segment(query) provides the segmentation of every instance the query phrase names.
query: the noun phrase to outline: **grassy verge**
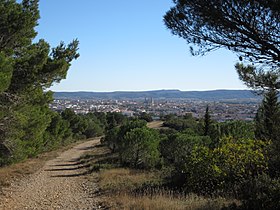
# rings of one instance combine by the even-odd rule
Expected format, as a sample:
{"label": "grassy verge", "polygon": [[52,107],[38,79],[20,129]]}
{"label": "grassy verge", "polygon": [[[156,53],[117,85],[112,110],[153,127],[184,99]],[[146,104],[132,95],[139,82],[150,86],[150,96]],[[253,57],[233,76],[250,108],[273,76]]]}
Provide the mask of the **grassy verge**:
{"label": "grassy verge", "polygon": [[[122,209],[138,209],[161,210],[191,210],[211,210],[216,209],[218,210],[231,204],[232,202],[222,198],[211,199],[202,197],[199,197],[195,195],[189,195],[184,197],[176,195],[170,194],[164,191],[160,191],[158,194],[151,196],[150,194],[138,196],[134,196],[127,194],[121,195],[115,197]],[[118,209],[117,206],[111,208],[114,209]]]}
{"label": "grassy verge", "polygon": [[89,153],[84,156],[81,161],[91,164],[90,171],[98,171],[98,179],[101,193],[106,201],[104,205],[111,209],[149,209],[153,210],[162,209],[170,210],[185,209],[193,210],[197,209],[204,210],[222,209],[237,201],[231,199],[219,198],[208,198],[192,194],[188,195],[183,195],[177,192],[174,192],[162,187],[163,181],[160,171],[149,171],[137,170],[126,168],[121,168],[118,162],[116,154],[111,154],[107,148],[103,146],[97,146]]}

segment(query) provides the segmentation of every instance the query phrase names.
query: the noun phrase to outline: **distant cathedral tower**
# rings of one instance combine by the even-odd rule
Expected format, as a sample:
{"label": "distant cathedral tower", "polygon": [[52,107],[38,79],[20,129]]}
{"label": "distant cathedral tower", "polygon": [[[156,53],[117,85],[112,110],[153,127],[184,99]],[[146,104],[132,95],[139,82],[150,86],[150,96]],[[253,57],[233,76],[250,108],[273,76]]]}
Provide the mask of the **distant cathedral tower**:
{"label": "distant cathedral tower", "polygon": [[147,105],[154,105],[154,100],[151,96],[150,100],[149,98],[145,98],[144,104]]}
{"label": "distant cathedral tower", "polygon": [[150,105],[154,105],[154,100],[151,96],[150,101]]}

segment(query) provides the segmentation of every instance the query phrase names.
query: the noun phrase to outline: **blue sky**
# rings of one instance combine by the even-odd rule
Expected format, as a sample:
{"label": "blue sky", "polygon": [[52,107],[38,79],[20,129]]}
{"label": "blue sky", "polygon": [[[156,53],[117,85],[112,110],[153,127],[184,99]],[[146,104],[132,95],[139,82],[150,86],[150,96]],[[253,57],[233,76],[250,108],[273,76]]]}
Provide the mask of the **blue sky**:
{"label": "blue sky", "polygon": [[80,41],[80,58],[73,62],[66,79],[50,88],[55,91],[111,91],[130,90],[134,91],[145,90],[173,89],[188,90],[233,89],[242,89],[246,88],[238,78],[234,65],[238,60],[237,56],[226,50],[220,50],[209,54],[203,57],[194,57],[190,55],[188,46],[184,40],[172,35],[163,22],[163,16],[173,4],[171,0],[160,1],[154,0],[118,0],[84,0],[80,1],[68,0],[40,0],[40,7],[41,18],[37,27],[38,37],[47,40],[53,48],[62,41],[67,43],[76,38]]}

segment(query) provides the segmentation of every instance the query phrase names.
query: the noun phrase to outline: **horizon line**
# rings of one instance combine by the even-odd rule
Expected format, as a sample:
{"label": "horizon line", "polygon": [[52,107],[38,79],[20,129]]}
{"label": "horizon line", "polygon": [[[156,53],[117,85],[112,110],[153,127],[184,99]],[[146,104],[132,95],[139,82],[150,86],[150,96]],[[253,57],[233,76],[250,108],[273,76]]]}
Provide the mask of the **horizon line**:
{"label": "horizon line", "polygon": [[250,89],[239,88],[241,89],[236,88],[234,89],[231,88],[227,89],[224,88],[220,89],[193,89],[189,90],[171,89],[160,89],[142,90],[112,90],[106,91],[88,90],[51,90],[51,89],[47,91],[58,92],[56,93],[63,92],[87,92],[104,93],[121,92],[144,92],[161,91],[175,91],[186,92],[193,91],[197,92],[210,91],[224,91],[233,90],[231,91],[238,90],[243,90],[254,91]]}

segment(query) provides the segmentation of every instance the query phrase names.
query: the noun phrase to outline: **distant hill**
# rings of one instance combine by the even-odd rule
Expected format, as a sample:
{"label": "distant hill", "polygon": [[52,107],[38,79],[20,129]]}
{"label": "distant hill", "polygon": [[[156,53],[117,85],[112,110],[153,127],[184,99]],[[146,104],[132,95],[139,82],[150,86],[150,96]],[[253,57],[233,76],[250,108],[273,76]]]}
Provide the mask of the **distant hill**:
{"label": "distant hill", "polygon": [[232,100],[260,100],[262,97],[258,96],[251,91],[247,90],[222,90],[200,91],[191,91],[169,90],[155,90],[153,91],[134,91],[136,92],[128,91],[104,92],[55,92],[53,96],[57,99],[117,99],[140,99],[144,98],[163,99],[188,99],[207,100],[211,101]]}

